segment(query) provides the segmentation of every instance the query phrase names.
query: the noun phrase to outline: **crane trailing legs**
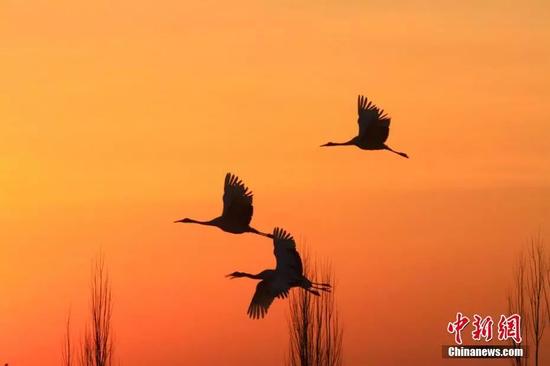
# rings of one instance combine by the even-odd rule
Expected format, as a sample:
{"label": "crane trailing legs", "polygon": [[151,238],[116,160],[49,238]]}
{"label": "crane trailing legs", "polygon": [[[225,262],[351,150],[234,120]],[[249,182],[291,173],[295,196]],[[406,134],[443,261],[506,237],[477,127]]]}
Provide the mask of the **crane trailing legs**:
{"label": "crane trailing legs", "polygon": [[217,227],[226,232],[238,234],[249,232],[272,238],[271,234],[261,232],[250,226],[253,213],[253,194],[238,177],[230,173],[226,173],[224,184],[223,205],[223,210],[221,215],[209,221],[202,221],[189,218],[186,218],[175,221],[175,223],[191,223]]}
{"label": "crane trailing legs", "polygon": [[370,101],[365,96],[358,96],[358,121],[359,131],[357,136],[346,142],[331,142],[321,145],[321,147],[341,146],[352,145],[356,146],[364,150],[387,150],[403,157],[410,158],[406,153],[394,150],[385,143],[389,134],[389,128],[391,120],[389,116]]}
{"label": "crane trailing legs", "polygon": [[320,296],[320,292],[330,292],[331,288],[331,284],[313,282],[304,276],[302,262],[299,253],[297,252],[295,242],[292,236],[284,230],[279,228],[275,228],[272,235],[274,246],[274,254],[276,261],[276,268],[264,270],[257,274],[252,274],[244,272],[234,272],[228,275],[229,278],[242,278],[244,277],[261,281],[256,285],[256,289],[248,309],[247,314],[254,319],[262,318],[266,315],[269,308],[275,298],[279,298],[283,299],[287,297],[290,289],[294,287],[300,287],[306,291],[316,296]]}

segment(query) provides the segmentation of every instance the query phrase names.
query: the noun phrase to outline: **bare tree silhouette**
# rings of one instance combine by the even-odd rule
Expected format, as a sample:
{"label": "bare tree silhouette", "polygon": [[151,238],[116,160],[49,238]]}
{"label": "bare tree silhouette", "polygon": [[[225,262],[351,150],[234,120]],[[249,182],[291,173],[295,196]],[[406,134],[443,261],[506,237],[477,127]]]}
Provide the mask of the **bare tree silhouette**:
{"label": "bare tree silhouette", "polygon": [[547,307],[549,291],[548,290],[548,280],[550,265],[549,258],[540,235],[532,239],[528,254],[527,278],[526,287],[528,301],[530,333],[533,342],[535,355],[534,360],[535,366],[539,365],[539,355],[541,342],[544,331],[550,320]]}
{"label": "bare tree silhouette", "polygon": [[[531,240],[529,247],[521,252],[517,260],[514,276],[513,288],[508,295],[508,310],[512,313],[518,314],[522,317],[523,332],[526,336],[522,342],[524,346],[530,341],[534,347],[532,349],[534,354],[532,360],[535,366],[538,366],[542,339],[545,329],[550,323],[550,258],[540,234]],[[516,366],[524,366],[528,364],[528,359],[519,357],[511,359],[512,364]],[[521,346],[516,342],[512,340],[512,345],[516,348]]]}
{"label": "bare tree silhouette", "polygon": [[[508,295],[508,311],[512,314],[516,314],[520,315],[524,325],[527,319],[527,311],[525,303],[526,291],[525,292],[526,275],[525,271],[526,261],[525,255],[522,251],[518,258],[515,269],[513,287]],[[516,357],[510,359],[514,366],[523,366],[527,365],[527,358],[521,357]],[[521,345],[512,339],[511,343],[514,348],[519,348]],[[525,338],[523,344],[526,345],[526,341]]]}
{"label": "bare tree silhouette", "polygon": [[87,325],[81,345],[80,366],[112,366],[113,345],[111,325],[112,313],[112,296],[108,273],[105,267],[104,259],[101,254],[95,261],[92,272],[90,308],[91,322]]}
{"label": "bare tree silhouette", "polygon": [[71,366],[73,365],[73,361],[72,346],[71,340],[70,321],[71,317],[70,312],[67,317],[66,326],[66,332],[63,345],[62,358],[62,360],[63,366]]}
{"label": "bare tree silhouette", "polygon": [[[78,366],[111,366],[114,347],[111,325],[112,313],[112,298],[110,282],[103,255],[101,253],[94,261],[92,271],[92,277],[90,287],[91,292],[90,299],[90,318],[89,322],[85,327],[84,334],[80,344],[80,353],[77,359]],[[62,362],[64,366],[73,366],[75,357],[73,350],[74,346],[71,340],[71,316],[69,313],[66,323],[66,332],[63,344],[62,357]]]}
{"label": "bare tree silhouette", "polygon": [[305,274],[309,278],[316,278],[322,282],[332,284],[332,291],[320,297],[312,295],[305,291],[295,291],[289,295],[289,317],[288,322],[290,334],[289,347],[289,353],[287,362],[288,366],[337,366],[342,365],[343,347],[342,343],[343,333],[335,300],[335,277],[330,265],[326,263],[322,265],[312,264],[308,250],[302,250],[302,254]]}

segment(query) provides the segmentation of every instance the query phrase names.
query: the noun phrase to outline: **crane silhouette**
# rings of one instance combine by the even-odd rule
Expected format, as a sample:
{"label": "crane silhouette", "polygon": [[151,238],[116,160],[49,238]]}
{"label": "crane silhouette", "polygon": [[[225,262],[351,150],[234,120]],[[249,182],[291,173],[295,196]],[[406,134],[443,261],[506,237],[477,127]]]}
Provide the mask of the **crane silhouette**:
{"label": "crane silhouette", "polygon": [[267,313],[268,309],[275,298],[287,298],[289,291],[292,287],[300,287],[312,294],[317,296],[321,295],[318,291],[330,291],[331,284],[317,283],[313,282],[304,276],[302,264],[300,256],[296,249],[295,241],[291,235],[283,229],[275,228],[272,235],[274,246],[274,253],[276,260],[276,268],[265,270],[257,274],[251,274],[243,272],[234,272],[228,275],[231,279],[236,278],[248,277],[252,279],[261,280],[258,284],[247,312],[250,318],[256,319],[263,318]]}
{"label": "crane silhouette", "polygon": [[225,177],[223,200],[223,210],[221,216],[215,218],[209,221],[202,221],[186,218],[174,222],[177,223],[192,223],[217,227],[224,231],[237,234],[249,232],[269,237],[272,235],[263,233],[251,227],[250,224],[253,213],[253,194],[238,177],[228,172]]}
{"label": "crane silhouette", "polygon": [[391,120],[390,117],[365,97],[360,95],[358,97],[358,117],[359,132],[357,136],[346,142],[340,143],[328,142],[320,147],[354,145],[365,150],[388,150],[401,156],[406,158],[410,157],[405,153],[394,150],[385,144],[389,134],[389,128]]}

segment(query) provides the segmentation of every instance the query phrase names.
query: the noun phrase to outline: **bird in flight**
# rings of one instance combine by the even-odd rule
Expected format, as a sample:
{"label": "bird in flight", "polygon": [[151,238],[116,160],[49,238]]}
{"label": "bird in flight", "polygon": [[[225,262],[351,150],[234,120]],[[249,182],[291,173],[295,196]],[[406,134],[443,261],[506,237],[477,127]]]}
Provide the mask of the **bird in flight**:
{"label": "bird in flight", "polygon": [[295,241],[291,235],[283,229],[275,228],[272,235],[274,246],[274,253],[276,260],[276,268],[265,270],[257,274],[251,274],[243,272],[234,272],[228,275],[231,279],[236,278],[248,277],[252,279],[261,280],[257,285],[256,289],[249,307],[247,313],[251,318],[256,319],[263,318],[267,313],[268,309],[275,298],[287,298],[289,291],[292,287],[300,287],[312,294],[318,296],[320,295],[319,291],[325,291],[329,292],[331,288],[331,284],[317,283],[313,282],[304,276],[302,264],[300,256],[296,249]]}
{"label": "bird in flight", "polygon": [[359,132],[357,136],[346,142],[340,143],[328,142],[320,147],[354,145],[364,150],[388,150],[401,156],[406,158],[410,157],[405,153],[394,150],[385,144],[389,134],[390,118],[384,111],[380,109],[365,97],[360,95],[358,98],[358,117]]}
{"label": "bird in flight", "polygon": [[238,234],[249,232],[269,237],[272,235],[263,233],[251,227],[250,224],[253,213],[253,194],[238,177],[228,172],[225,177],[223,200],[223,210],[221,216],[215,218],[209,221],[202,221],[186,218],[174,222],[177,223],[192,223],[217,227],[226,232]]}

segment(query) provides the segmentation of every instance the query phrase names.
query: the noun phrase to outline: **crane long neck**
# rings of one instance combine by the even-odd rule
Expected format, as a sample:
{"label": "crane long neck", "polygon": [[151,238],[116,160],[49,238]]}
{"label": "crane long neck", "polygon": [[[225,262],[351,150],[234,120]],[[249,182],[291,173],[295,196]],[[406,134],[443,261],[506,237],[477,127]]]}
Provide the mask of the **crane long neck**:
{"label": "crane long neck", "polygon": [[322,147],[339,146],[354,145],[354,141],[352,138],[352,140],[345,142],[329,142],[323,145],[322,146]]}
{"label": "crane long neck", "polygon": [[185,222],[191,223],[210,226],[214,226],[216,225],[215,218],[214,220],[204,221],[192,219],[187,219],[187,221]]}
{"label": "crane long neck", "polygon": [[259,274],[252,274],[243,272],[239,272],[239,276],[237,277],[245,277],[258,280],[264,278]]}

